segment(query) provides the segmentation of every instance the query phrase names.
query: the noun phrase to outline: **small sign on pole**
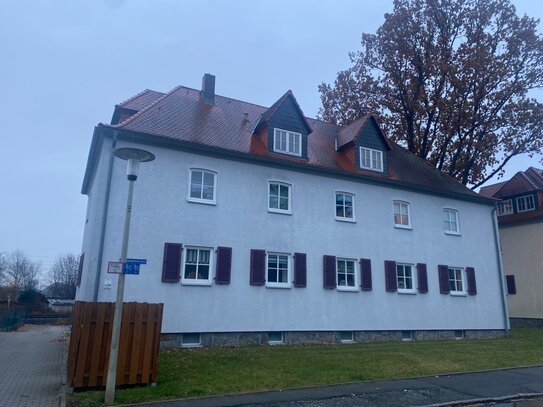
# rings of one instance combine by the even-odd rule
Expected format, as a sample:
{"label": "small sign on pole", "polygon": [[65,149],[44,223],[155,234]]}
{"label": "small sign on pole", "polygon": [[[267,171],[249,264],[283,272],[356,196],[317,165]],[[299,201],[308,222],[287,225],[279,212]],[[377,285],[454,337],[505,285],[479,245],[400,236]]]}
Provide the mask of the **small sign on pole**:
{"label": "small sign on pole", "polygon": [[121,262],[114,262],[110,261],[108,264],[108,266],[107,273],[112,274],[122,274],[123,268],[123,263]]}
{"label": "small sign on pole", "polygon": [[129,262],[127,261],[124,265],[124,274],[127,275],[139,275],[140,268],[140,264],[138,263]]}
{"label": "small sign on pole", "polygon": [[124,274],[137,275],[139,275],[140,269],[140,265],[148,263],[146,259],[126,259],[126,263],[124,265]]}

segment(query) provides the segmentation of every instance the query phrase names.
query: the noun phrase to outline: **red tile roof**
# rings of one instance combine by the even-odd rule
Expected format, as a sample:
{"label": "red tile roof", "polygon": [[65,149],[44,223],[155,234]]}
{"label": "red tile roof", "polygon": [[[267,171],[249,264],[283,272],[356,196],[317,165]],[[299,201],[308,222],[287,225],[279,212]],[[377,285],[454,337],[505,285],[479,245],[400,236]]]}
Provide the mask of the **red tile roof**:
{"label": "red tile roof", "polygon": [[491,185],[481,188],[480,193],[481,194],[488,197],[492,197],[500,199],[504,199],[512,196],[535,191],[543,191],[543,170],[531,167],[527,170],[517,172],[510,180]]}
{"label": "red tile roof", "polygon": [[[217,95],[213,105],[205,104],[199,90],[179,86],[165,94],[147,90],[118,105],[126,108],[139,109],[137,113],[116,125],[101,124],[102,127],[119,129],[146,135],[154,138],[193,144],[209,148],[255,156],[260,156],[278,162],[290,161],[307,168],[324,169],[359,175],[368,180],[387,181],[434,193],[453,195],[467,199],[485,202],[485,199],[385,137],[391,149],[388,153],[388,174],[360,170],[354,161],[354,153],[348,149],[338,152],[335,148],[336,135],[340,133],[343,141],[356,136],[365,122],[361,120],[346,128],[311,118],[304,118],[312,131],[309,140],[307,160],[294,157],[290,157],[269,152],[262,139],[252,132],[262,115],[274,113],[270,109],[257,105]],[[293,93],[289,91],[281,97],[287,97]]]}
{"label": "red tile roof", "polygon": [[164,95],[164,93],[146,89],[123,102],[117,105],[118,106],[127,109],[134,110],[138,111],[143,109]]}

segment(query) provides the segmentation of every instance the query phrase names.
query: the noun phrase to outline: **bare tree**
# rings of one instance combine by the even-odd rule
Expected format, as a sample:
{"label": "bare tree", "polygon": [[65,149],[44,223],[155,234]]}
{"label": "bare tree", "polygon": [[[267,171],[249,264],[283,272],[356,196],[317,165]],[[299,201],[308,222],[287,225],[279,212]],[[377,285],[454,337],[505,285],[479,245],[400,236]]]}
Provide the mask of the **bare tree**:
{"label": "bare tree", "polygon": [[464,184],[476,188],[496,174],[502,174],[505,164],[513,157],[520,154],[540,154],[543,146],[543,104],[529,97],[528,91],[543,86],[543,37],[537,33],[538,20],[517,14],[510,0],[394,0],[394,12],[385,15],[385,21],[375,34],[362,34],[362,50],[350,54],[354,66],[339,73],[333,86],[324,83],[319,86],[323,107],[320,112],[321,118],[346,126],[370,111],[377,114],[387,134],[412,152]]}
{"label": "bare tree", "polygon": [[56,298],[71,299],[75,298],[77,277],[80,257],[72,254],[65,254],[67,255],[59,256],[50,271],[49,276],[51,295]]}
{"label": "bare tree", "polygon": [[21,290],[36,289],[38,285],[39,264],[32,262],[22,251],[18,250],[9,254],[5,260],[5,278],[8,286],[17,289]]}
{"label": "bare tree", "polygon": [[0,286],[2,286],[4,284],[6,268],[7,266],[7,261],[6,254],[4,253],[0,253]]}

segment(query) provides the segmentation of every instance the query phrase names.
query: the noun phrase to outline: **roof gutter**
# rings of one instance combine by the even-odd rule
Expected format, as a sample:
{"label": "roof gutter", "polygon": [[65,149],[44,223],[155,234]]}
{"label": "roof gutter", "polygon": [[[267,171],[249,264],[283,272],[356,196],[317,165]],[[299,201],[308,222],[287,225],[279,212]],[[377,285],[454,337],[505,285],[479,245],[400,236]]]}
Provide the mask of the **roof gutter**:
{"label": "roof gutter", "polygon": [[499,230],[497,218],[497,210],[495,207],[491,212],[493,227],[495,241],[497,262],[498,266],[498,275],[500,283],[501,293],[501,297],[503,310],[505,331],[508,336],[510,328],[510,323],[507,305],[505,288],[504,279],[503,266],[501,253],[502,253],[499,235]]}
{"label": "roof gutter", "polygon": [[[111,184],[114,161],[114,156],[113,152],[115,149],[117,140],[118,132],[114,130],[112,140],[112,145],[110,153],[106,186],[106,190],[103,207],[100,235],[99,248],[97,258],[93,299],[94,302],[98,301],[98,296],[102,265],[107,220],[108,214]],[[99,134],[102,135],[101,131]]]}

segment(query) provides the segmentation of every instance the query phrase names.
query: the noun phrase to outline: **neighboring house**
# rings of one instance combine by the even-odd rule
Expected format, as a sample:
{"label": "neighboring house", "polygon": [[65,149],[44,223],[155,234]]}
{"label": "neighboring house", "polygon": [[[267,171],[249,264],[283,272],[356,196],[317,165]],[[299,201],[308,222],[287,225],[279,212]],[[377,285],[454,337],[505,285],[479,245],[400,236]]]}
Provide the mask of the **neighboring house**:
{"label": "neighboring house", "polygon": [[215,76],[205,74],[201,91],[180,86],[165,94],[147,90],[116,106],[111,124],[100,124],[95,128],[81,192],[89,197],[77,300],[114,301],[117,275],[107,273],[108,262],[119,259],[127,193],[126,162],[114,158],[113,151],[120,147],[139,147],[154,153],[156,160],[142,164],[135,187],[128,257],[147,259],[139,275],[126,277],[125,301],[164,302],[163,339],[177,346],[259,343],[338,342],[391,339],[494,337],[504,335],[508,326],[493,213],[496,201],[476,194],[386,138],[371,114],[345,127],[305,117],[291,90],[268,108],[215,94]]}
{"label": "neighboring house", "polygon": [[543,175],[543,170],[531,167],[527,170],[518,172],[509,180],[481,188],[480,194],[490,197],[497,198],[502,200],[497,209],[502,251],[503,265],[507,286],[509,313],[513,324],[524,325],[543,325]]}

